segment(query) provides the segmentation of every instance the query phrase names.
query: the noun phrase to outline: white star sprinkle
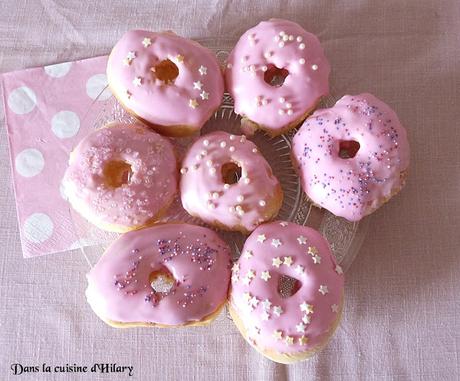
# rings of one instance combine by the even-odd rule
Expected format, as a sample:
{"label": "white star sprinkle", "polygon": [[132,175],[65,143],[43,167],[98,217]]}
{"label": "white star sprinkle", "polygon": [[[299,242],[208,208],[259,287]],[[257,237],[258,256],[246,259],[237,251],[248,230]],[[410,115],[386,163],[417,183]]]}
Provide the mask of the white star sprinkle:
{"label": "white star sprinkle", "polygon": [[136,86],[141,86],[142,80],[142,78],[140,77],[135,77],[132,83]]}
{"label": "white star sprinkle", "polygon": [[247,277],[244,277],[242,280],[243,284],[247,286],[249,286],[250,282],[251,284],[252,279]]}
{"label": "white star sprinkle", "polygon": [[268,321],[270,318],[270,316],[268,312],[266,311],[264,311],[261,315],[261,319],[264,321]]}
{"label": "white star sprinkle", "polygon": [[151,39],[147,37],[145,37],[142,42],[143,46],[146,48],[151,45]]}
{"label": "white star sprinkle", "polygon": [[318,255],[313,256],[312,258],[314,262],[314,264],[320,264],[321,262],[321,257]]}
{"label": "white star sprinkle", "polygon": [[301,265],[297,265],[295,268],[295,272],[300,275],[304,274],[304,267]]}
{"label": "white star sprinkle", "polygon": [[310,324],[311,320],[311,317],[308,315],[304,315],[302,318],[303,323],[306,324]]}
{"label": "white star sprinkle", "polygon": [[126,57],[126,59],[131,61],[132,60],[135,58],[136,58],[136,53],[132,51],[128,52],[128,53]]}
{"label": "white star sprinkle", "polygon": [[298,340],[299,344],[302,345],[306,345],[308,342],[308,338],[304,335],[302,335]]}
{"label": "white star sprinkle", "polygon": [[196,99],[190,99],[189,102],[189,107],[193,108],[191,109],[196,109],[198,106],[199,105]]}
{"label": "white star sprinkle", "polygon": [[313,313],[313,306],[305,302],[303,302],[300,306],[301,311],[305,312],[307,314]]}
{"label": "white star sprinkle", "polygon": [[235,272],[239,272],[240,268],[239,267],[239,263],[234,263],[232,267],[232,271]]}
{"label": "white star sprinkle", "polygon": [[259,236],[258,234],[257,240],[259,243],[263,243],[266,239],[266,238],[265,234],[260,234]]}
{"label": "white star sprinkle", "polygon": [[254,296],[247,302],[254,307],[258,307],[257,306],[259,303],[259,299],[256,297]]}
{"label": "white star sprinkle", "polygon": [[302,236],[297,237],[297,241],[298,241],[300,245],[305,245],[307,241],[307,240],[304,236],[300,235]]}
{"label": "white star sprinkle", "polygon": [[199,69],[198,70],[200,74],[201,76],[202,74],[202,76],[207,74],[207,67],[206,67],[202,65],[201,65]]}
{"label": "white star sprinkle", "polygon": [[266,283],[271,277],[271,276],[269,272],[270,271],[263,271],[261,274],[260,278],[264,280]]}
{"label": "white star sprinkle", "polygon": [[272,266],[279,268],[280,266],[283,262],[284,261],[281,261],[280,257],[277,257],[272,259]]}
{"label": "white star sprinkle", "polygon": [[331,304],[331,308],[332,312],[337,313],[339,310],[339,306],[337,304],[333,304],[332,306]]}
{"label": "white star sprinkle", "polygon": [[201,90],[203,85],[201,82],[202,81],[196,81],[198,82],[193,82],[193,89],[196,89]]}
{"label": "white star sprinkle", "polygon": [[273,338],[277,340],[281,340],[282,338],[282,331],[278,330],[275,330],[272,335]]}
{"label": "white star sprinkle", "polygon": [[200,94],[201,99],[204,100],[208,100],[209,96],[209,93],[203,90]]}
{"label": "white star sprinkle", "polygon": [[329,291],[327,285],[320,285],[320,288],[318,290],[322,295],[326,295]]}
{"label": "white star sprinkle", "polygon": [[247,259],[249,259],[253,256],[253,252],[250,250],[245,250],[243,254],[243,257]]}
{"label": "white star sprinkle", "polygon": [[284,227],[288,226],[288,223],[283,221],[284,222],[280,222],[280,224],[283,228]]}
{"label": "white star sprinkle", "polygon": [[340,275],[341,274],[343,274],[343,270],[341,266],[337,265],[336,265],[335,269],[336,273]]}
{"label": "white star sprinkle", "polygon": [[274,306],[273,309],[273,313],[279,317],[284,311],[283,310],[281,307],[282,306]]}
{"label": "white star sprinkle", "polygon": [[288,256],[286,257],[284,257],[284,265],[285,265],[289,267],[291,266],[293,262],[292,257]]}
{"label": "white star sprinkle", "polygon": [[313,246],[309,246],[308,249],[308,254],[312,255],[312,256],[318,253],[318,252],[317,248]]}
{"label": "white star sprinkle", "polygon": [[246,276],[247,277],[251,279],[253,279],[255,276],[255,272],[252,270],[248,270]]}
{"label": "white star sprinkle", "polygon": [[261,303],[262,305],[264,310],[268,310],[266,311],[270,310],[270,308],[272,303],[267,299],[266,299]]}
{"label": "white star sprinkle", "polygon": [[296,325],[296,331],[301,333],[305,333],[305,328],[306,328],[304,324],[302,323],[298,323],[300,324]]}
{"label": "white star sprinkle", "polygon": [[248,302],[251,298],[251,294],[249,292],[245,292],[244,294],[243,292],[243,299]]}
{"label": "white star sprinkle", "polygon": [[178,63],[183,63],[184,59],[184,56],[183,56],[179,54],[175,57],[175,58]]}
{"label": "white star sprinkle", "polygon": [[278,239],[272,239],[272,243],[271,241],[272,247],[273,245],[276,249],[277,248],[282,245],[281,241]]}
{"label": "white star sprinkle", "polygon": [[290,336],[286,336],[285,339],[285,343],[288,345],[292,345],[294,341],[294,338]]}
{"label": "white star sprinkle", "polygon": [[232,276],[232,278],[231,278],[234,283],[238,282],[239,278],[239,277],[235,272]]}

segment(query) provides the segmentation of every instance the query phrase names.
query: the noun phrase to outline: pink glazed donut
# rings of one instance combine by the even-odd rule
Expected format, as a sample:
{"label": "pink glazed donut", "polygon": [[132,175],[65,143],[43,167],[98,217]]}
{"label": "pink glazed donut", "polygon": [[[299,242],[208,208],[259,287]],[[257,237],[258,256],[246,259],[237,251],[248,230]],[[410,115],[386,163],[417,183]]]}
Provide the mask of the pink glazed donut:
{"label": "pink glazed donut", "polygon": [[81,141],[70,155],[69,165],[64,175],[63,184],[66,195],[73,208],[89,221],[105,231],[124,232],[153,224],[159,218],[172,202],[177,191],[178,173],[175,154],[169,140],[140,124],[131,124],[111,123],[105,127],[92,132]]}
{"label": "pink glazed donut", "polygon": [[244,133],[248,133],[255,129],[261,129],[272,135],[279,135],[298,125],[315,108],[321,97],[328,94],[330,66],[317,37],[306,31],[296,23],[280,19],[272,19],[260,23],[243,34],[228,58],[225,74],[227,88],[234,99],[235,107],[235,112],[243,116]]}
{"label": "pink glazed donut", "polygon": [[279,181],[273,174],[270,166],[254,144],[243,136],[231,135],[225,132],[219,131],[201,137],[188,150],[182,164],[180,186],[182,204],[189,214],[200,218],[209,224],[227,230],[234,230],[247,233],[255,229],[257,225],[276,216],[282,204],[283,194]]}
{"label": "pink glazed donut", "polygon": [[246,240],[241,256],[232,269],[232,282],[229,301],[229,310],[235,323],[246,340],[257,350],[269,359],[281,363],[291,363],[308,358],[325,346],[339,323],[343,303],[344,281],[342,268],[337,265],[326,240],[315,229],[282,221],[260,225]]}
{"label": "pink glazed donut", "polygon": [[115,46],[110,54],[107,66],[107,75],[110,88],[121,104],[131,113],[165,136],[186,136],[198,131],[220,105],[223,97],[224,83],[221,69],[213,53],[196,42],[178,36],[171,32],[156,33],[142,30],[133,30],[126,33]]}
{"label": "pink glazed donut", "polygon": [[346,95],[337,102],[334,107],[317,111],[306,120],[293,139],[292,156],[294,166],[300,175],[303,188],[310,199],[318,205],[327,209],[334,214],[355,222],[374,211],[402,189],[405,183],[409,161],[410,151],[406,132],[395,113],[389,106],[370,94],[361,94],[354,96]]}
{"label": "pink glazed donut", "polygon": [[87,275],[88,285],[86,292],[87,300],[96,314],[107,323],[115,327],[151,326],[162,327],[171,327],[195,325],[202,325],[210,322],[216,317],[226,302],[230,276],[230,250],[214,231],[207,228],[185,224],[165,224],[126,233],[114,242]]}

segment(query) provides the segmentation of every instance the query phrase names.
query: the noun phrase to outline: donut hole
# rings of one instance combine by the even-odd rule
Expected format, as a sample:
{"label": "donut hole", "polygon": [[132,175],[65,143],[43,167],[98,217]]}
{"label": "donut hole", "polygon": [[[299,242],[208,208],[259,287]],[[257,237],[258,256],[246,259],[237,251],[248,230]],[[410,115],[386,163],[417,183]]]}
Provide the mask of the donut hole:
{"label": "donut hole", "polygon": [[288,70],[283,68],[279,68],[272,64],[268,64],[270,65],[267,65],[267,69],[264,74],[264,81],[271,86],[275,87],[279,87],[283,85],[286,78],[289,74]]}
{"label": "donut hole", "polygon": [[124,184],[129,184],[133,173],[132,170],[131,165],[124,161],[120,161],[114,160],[109,162],[105,164],[103,171],[104,181],[107,186],[111,188],[116,188],[120,187]]}
{"label": "donut hole", "polygon": [[237,163],[231,162],[222,165],[221,173],[222,179],[222,181],[226,184],[230,184],[230,185],[234,184],[238,182],[242,175],[242,169]]}
{"label": "donut hole", "polygon": [[360,146],[359,142],[352,140],[350,141],[340,141],[339,146],[339,157],[343,159],[347,159],[355,157],[360,148]]}
{"label": "donut hole", "polygon": [[174,278],[172,274],[165,268],[152,272],[149,276],[149,282],[152,289],[156,293],[166,293],[170,292],[176,283]]}
{"label": "donut hole", "polygon": [[179,74],[179,70],[175,63],[168,59],[162,61],[156,65],[151,69],[157,79],[164,82],[166,84],[172,83]]}
{"label": "donut hole", "polygon": [[288,298],[292,296],[297,293],[297,291],[301,288],[302,284],[300,281],[295,278],[291,277],[287,275],[281,275],[278,282],[278,292],[282,298]]}

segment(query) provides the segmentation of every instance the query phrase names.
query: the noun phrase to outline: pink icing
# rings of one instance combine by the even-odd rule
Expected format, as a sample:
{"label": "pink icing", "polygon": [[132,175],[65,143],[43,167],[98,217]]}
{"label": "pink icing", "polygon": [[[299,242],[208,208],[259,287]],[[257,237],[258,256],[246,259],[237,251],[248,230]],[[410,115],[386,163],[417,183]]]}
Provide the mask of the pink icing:
{"label": "pink icing", "polygon": [[[400,175],[409,167],[409,145],[406,132],[395,113],[389,106],[370,94],[362,94],[354,96],[346,95],[339,100],[334,107],[317,111],[306,120],[293,139],[293,161],[300,174],[303,188],[309,198],[319,205],[327,209],[337,216],[341,216],[351,221],[357,221],[377,208],[396,191],[404,185],[405,177]],[[355,157],[344,159],[339,156],[340,143],[344,141],[357,141],[360,146]]]}
{"label": "pink icing", "polygon": [[[221,103],[224,89],[223,79],[220,67],[214,55],[207,49],[196,42],[180,37],[171,32],[157,33],[140,30],[133,30],[126,33],[114,47],[108,60],[107,73],[109,84],[115,96],[127,107],[140,117],[150,123],[163,126],[181,126],[186,125],[198,129],[202,126]],[[176,65],[179,72],[173,83],[167,84],[158,78],[152,70],[157,64],[168,59]]]}
{"label": "pink icing", "polygon": [[[213,312],[226,300],[230,275],[230,249],[212,230],[202,227],[185,224],[165,224],[130,232],[123,235],[112,244],[88,274],[87,300],[97,315],[105,320],[124,323],[153,323],[165,325],[177,325],[199,321]],[[175,283],[172,289],[165,293],[154,292],[150,284],[149,275],[153,272],[167,269],[174,277]]]}
{"label": "pink icing", "polygon": [[[230,302],[237,312],[246,327],[250,341],[263,350],[273,350],[279,353],[292,353],[308,351],[323,343],[337,318],[342,301],[344,282],[341,268],[337,265],[325,239],[314,229],[292,223],[279,221],[259,226],[247,239],[238,262],[233,266],[232,284],[230,294]],[[278,291],[278,283],[283,274],[301,281],[301,285],[297,292],[288,297],[282,297]]]}
{"label": "pink icing", "polygon": [[[244,116],[273,133],[279,131],[300,119],[307,111],[315,106],[321,96],[328,94],[329,88],[328,81],[330,67],[317,37],[307,32],[297,24],[290,21],[277,19],[262,22],[244,33],[229,56],[225,74],[227,87],[234,99],[236,112]],[[264,74],[273,65],[280,69],[286,69],[289,73],[281,87],[274,87],[264,81]]]}
{"label": "pink icing", "polygon": [[[191,214],[199,217],[206,222],[213,224],[217,222],[231,229],[241,230],[241,228],[251,231],[262,222],[273,217],[273,208],[270,204],[277,203],[281,207],[281,200],[273,200],[280,197],[280,183],[273,174],[269,164],[259,152],[255,144],[243,136],[231,135],[225,132],[219,131],[200,137],[189,149],[182,163],[180,187],[182,203],[185,209]],[[227,163],[237,163],[241,168],[241,177],[236,184],[225,184],[222,178],[222,166]]]}
{"label": "pink icing", "polygon": [[[94,131],[83,139],[72,152],[68,167],[65,173],[63,182],[68,199],[75,209],[92,222],[96,224],[101,223],[103,229],[107,223],[113,226],[115,231],[122,231],[124,227],[142,226],[155,219],[158,213],[171,202],[177,190],[177,166],[174,152],[171,144],[168,139],[139,124],[130,125],[113,123],[104,128]],[[109,162],[127,162],[131,167],[131,175],[128,181],[119,187],[108,186],[104,170]]]}

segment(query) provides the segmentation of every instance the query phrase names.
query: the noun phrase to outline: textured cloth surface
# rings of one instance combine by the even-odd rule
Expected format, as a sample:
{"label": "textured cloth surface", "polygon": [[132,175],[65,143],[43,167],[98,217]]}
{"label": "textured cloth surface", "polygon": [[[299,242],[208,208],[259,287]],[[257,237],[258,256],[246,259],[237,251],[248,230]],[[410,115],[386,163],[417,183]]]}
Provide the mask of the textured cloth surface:
{"label": "textured cloth surface", "polygon": [[459,154],[460,132],[458,128],[460,81],[460,8],[457,0],[309,2],[301,1],[188,1],[160,2],[133,0],[122,5],[118,2],[16,1],[5,0],[0,17],[0,71],[4,72],[107,54],[122,33],[130,28],[170,29],[192,38],[235,39],[248,28],[264,18],[277,17],[292,19],[319,36],[333,69],[332,82],[334,95],[369,91],[393,106],[409,133],[412,161],[408,185],[401,194],[374,214],[366,241],[346,277],[346,301],[343,320],[334,338],[325,350],[309,361],[289,366],[277,365],[261,357],[243,341],[237,330],[223,313],[211,327],[179,330],[142,329],[116,330],[107,326],[92,313],[84,298],[86,262],[78,251],[26,260],[22,258],[8,155],[6,128],[0,128],[0,209],[0,241],[3,249],[0,260],[0,376],[2,380],[19,379],[10,372],[12,362],[27,365],[51,365],[109,363],[134,366],[134,376],[106,374],[21,375],[22,379],[117,380],[135,379],[268,380],[371,380],[394,379],[454,380],[459,378],[460,331],[458,293],[460,286],[460,165]]}

